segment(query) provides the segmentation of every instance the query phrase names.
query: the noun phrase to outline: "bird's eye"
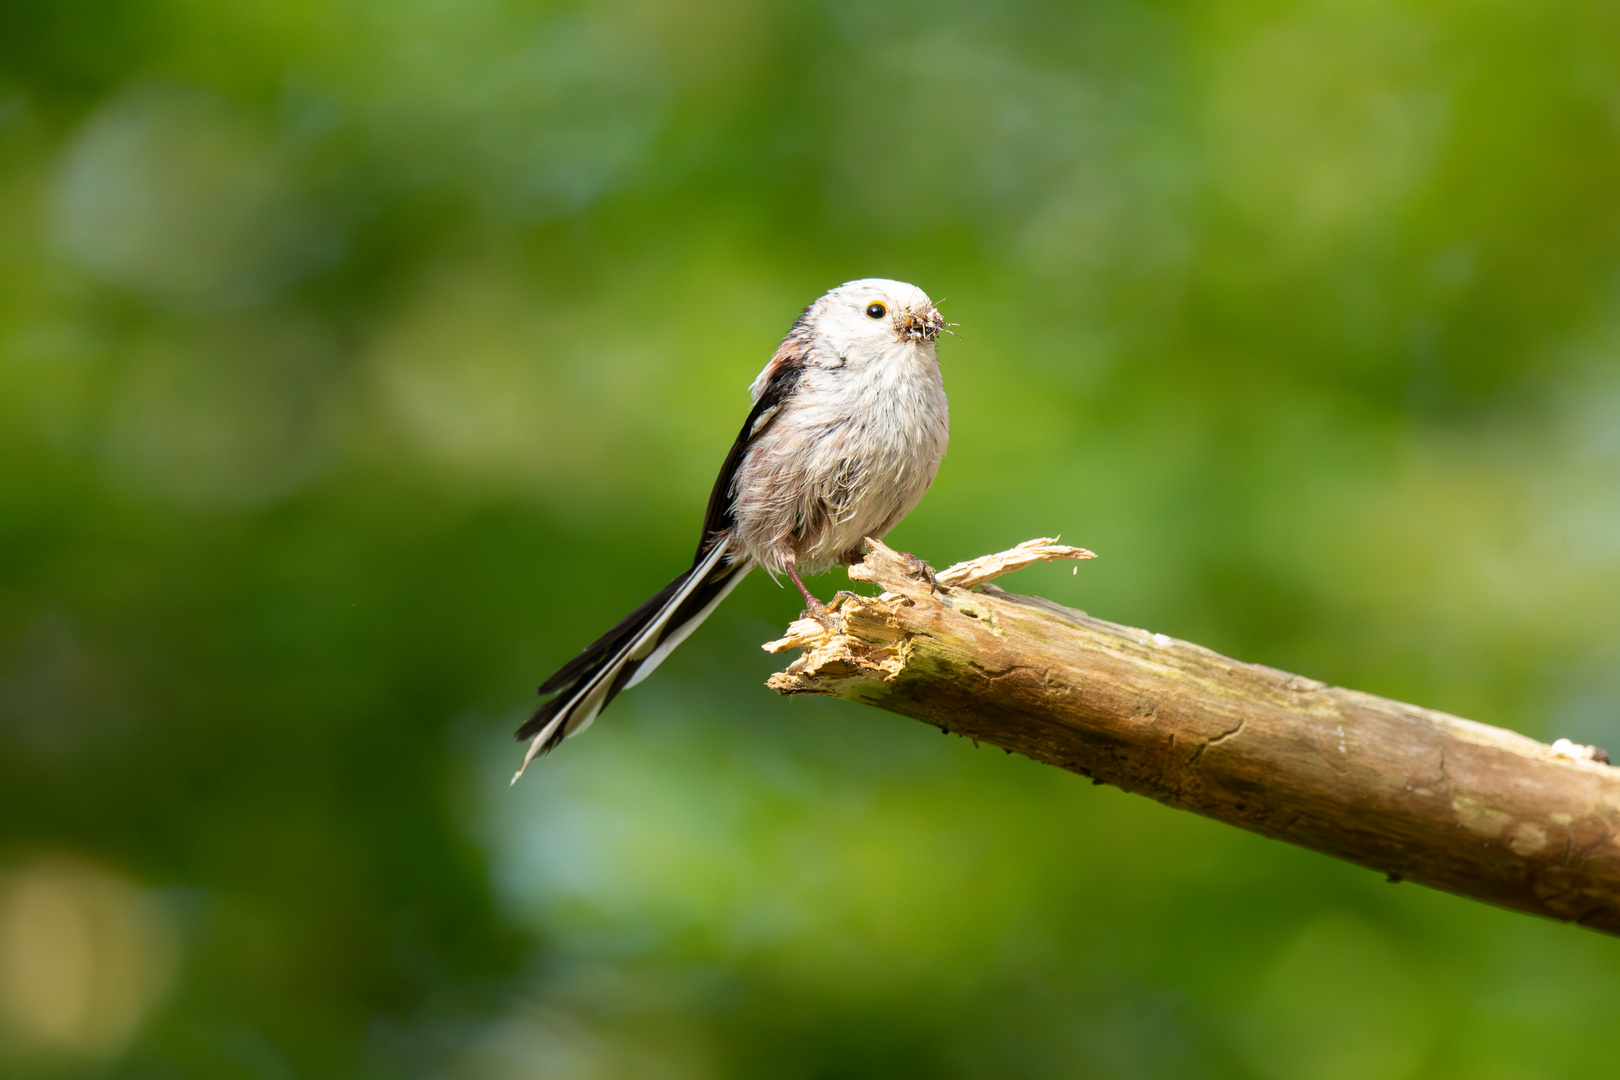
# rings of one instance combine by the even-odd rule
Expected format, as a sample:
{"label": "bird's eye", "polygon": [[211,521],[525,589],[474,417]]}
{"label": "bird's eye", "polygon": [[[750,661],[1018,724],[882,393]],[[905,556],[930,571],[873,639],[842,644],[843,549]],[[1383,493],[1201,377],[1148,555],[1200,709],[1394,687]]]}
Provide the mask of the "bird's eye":
{"label": "bird's eye", "polygon": [[884,304],[874,302],[867,307],[865,312],[867,316],[875,320],[882,319],[887,313],[887,309]]}

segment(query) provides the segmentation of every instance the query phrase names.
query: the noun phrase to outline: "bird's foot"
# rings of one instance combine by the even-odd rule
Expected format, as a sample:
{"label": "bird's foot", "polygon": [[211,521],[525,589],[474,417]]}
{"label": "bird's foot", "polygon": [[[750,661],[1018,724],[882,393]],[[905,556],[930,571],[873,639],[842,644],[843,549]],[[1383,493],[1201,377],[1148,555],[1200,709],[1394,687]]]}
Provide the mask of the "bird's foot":
{"label": "bird's foot", "polygon": [[802,618],[813,619],[830,632],[836,632],[840,621],[836,613],[836,609],[842,599],[841,595],[835,595],[832,602],[824,604],[812,595],[806,594],[805,598],[807,606],[801,614]]}
{"label": "bird's foot", "polygon": [[826,615],[833,611],[833,604],[824,604],[815,597],[807,593],[805,597],[806,607],[801,613],[801,617],[813,618],[823,622]]}
{"label": "bird's foot", "polygon": [[906,572],[908,576],[927,582],[930,588],[930,592],[937,592],[939,587],[935,572],[931,566],[910,552],[901,552],[901,556],[905,562]]}
{"label": "bird's foot", "polygon": [[842,633],[844,628],[844,617],[838,610],[841,604],[851,601],[857,601],[861,599],[858,595],[847,590],[839,590],[829,602],[824,604],[812,596],[806,596],[807,606],[800,618],[813,619],[830,633]]}

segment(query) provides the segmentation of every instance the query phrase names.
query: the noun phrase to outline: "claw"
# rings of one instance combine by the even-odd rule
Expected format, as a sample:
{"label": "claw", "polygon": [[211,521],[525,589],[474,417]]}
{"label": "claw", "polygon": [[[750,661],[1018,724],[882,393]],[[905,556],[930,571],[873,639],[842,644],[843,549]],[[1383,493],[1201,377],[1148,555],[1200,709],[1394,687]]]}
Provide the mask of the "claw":
{"label": "claw", "polygon": [[934,571],[931,566],[913,554],[908,552],[901,553],[906,562],[906,571],[909,575],[925,581],[929,584],[931,594],[939,591],[939,585]]}
{"label": "claw", "polygon": [[812,596],[807,597],[807,607],[801,617],[813,619],[829,632],[834,633],[840,632],[842,628],[842,621],[835,610],[846,597],[850,597],[854,595],[842,591],[835,595],[831,602],[824,604]]}

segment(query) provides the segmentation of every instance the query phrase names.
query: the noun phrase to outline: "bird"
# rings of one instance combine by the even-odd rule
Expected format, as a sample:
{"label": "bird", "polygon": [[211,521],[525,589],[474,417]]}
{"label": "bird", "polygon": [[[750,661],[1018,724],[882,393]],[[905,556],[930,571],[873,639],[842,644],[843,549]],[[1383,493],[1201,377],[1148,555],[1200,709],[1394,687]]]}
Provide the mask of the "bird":
{"label": "bird", "polygon": [[861,561],[866,538],[880,539],[914,508],[934,480],[948,445],[949,415],[935,344],[947,325],[929,297],[914,284],[870,277],[838,285],[805,307],[749,389],[752,405],[712,487],[693,564],[548,678],[538,692],[550,696],[515,733],[529,744],[514,784],[531,762],[587,728],[618,693],[642,681],[689,636],[757,565],[777,579],[784,573],[803,595],[808,616],[825,619],[828,610],[804,584],[802,576]]}

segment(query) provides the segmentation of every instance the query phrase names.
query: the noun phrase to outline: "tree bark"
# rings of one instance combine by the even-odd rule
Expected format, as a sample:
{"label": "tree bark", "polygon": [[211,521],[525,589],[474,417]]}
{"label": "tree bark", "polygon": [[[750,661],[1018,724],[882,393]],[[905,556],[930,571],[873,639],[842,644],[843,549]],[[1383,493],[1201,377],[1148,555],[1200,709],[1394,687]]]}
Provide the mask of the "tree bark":
{"label": "tree bark", "polygon": [[998,574],[1047,558],[1090,558],[1090,553],[1040,540],[935,574],[921,562],[870,540],[871,553],[849,575],[883,588],[878,598],[840,593],[828,615],[798,620],[768,651],[805,650],[770,686],[784,694],[814,693],[869,704],[1203,815],[1408,880],[1505,907],[1620,934],[1620,773],[1602,751],[1561,741],[1550,746],[1512,732],[1229,658],[1199,646],[1101,620],[1038,598],[1015,596],[986,583]]}

